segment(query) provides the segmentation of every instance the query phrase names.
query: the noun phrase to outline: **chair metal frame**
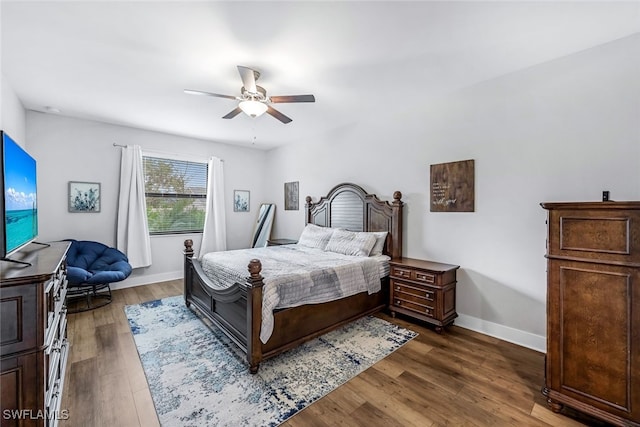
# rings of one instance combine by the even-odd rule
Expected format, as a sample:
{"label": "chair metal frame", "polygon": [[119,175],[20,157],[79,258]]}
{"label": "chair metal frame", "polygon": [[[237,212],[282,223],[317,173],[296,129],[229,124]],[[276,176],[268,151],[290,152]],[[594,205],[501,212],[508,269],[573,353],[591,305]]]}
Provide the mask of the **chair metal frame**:
{"label": "chair metal frame", "polygon": [[[77,313],[91,310],[105,306],[112,302],[112,293],[109,283],[99,284],[74,284],[68,286],[67,291],[66,302],[68,313]],[[86,307],[82,308],[69,308],[80,304],[70,304],[82,298],[83,296],[86,300]],[[92,301],[96,299],[104,301],[94,304]],[[100,292],[107,288],[107,292]]]}

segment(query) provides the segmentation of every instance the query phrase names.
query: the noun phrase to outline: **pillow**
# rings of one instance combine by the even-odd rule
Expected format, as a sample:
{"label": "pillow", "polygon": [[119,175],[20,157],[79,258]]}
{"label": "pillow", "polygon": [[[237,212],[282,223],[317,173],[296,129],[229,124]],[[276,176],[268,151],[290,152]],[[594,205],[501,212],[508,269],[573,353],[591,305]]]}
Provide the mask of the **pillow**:
{"label": "pillow", "polygon": [[312,224],[308,224],[302,232],[298,241],[298,244],[304,246],[314,248],[318,248],[324,250],[332,235],[334,231],[334,229],[326,227],[322,227]]}
{"label": "pillow", "polygon": [[384,249],[388,232],[384,231],[382,232],[373,232],[369,233],[376,237],[376,242],[369,256],[378,256],[383,254]]}
{"label": "pillow", "polygon": [[349,255],[360,256],[369,256],[370,253],[376,242],[376,237],[373,233],[353,232],[341,229],[336,229],[331,236],[325,250],[328,251]]}

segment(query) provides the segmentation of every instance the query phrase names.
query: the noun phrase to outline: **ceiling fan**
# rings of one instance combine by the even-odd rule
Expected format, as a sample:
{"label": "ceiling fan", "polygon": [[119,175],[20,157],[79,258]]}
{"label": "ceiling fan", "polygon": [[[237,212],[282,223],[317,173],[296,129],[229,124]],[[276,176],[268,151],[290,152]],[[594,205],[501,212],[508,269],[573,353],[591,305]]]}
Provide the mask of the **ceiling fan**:
{"label": "ceiling fan", "polygon": [[240,101],[236,108],[223,117],[225,119],[230,119],[243,112],[254,118],[259,116],[266,112],[277,119],[286,124],[292,122],[292,119],[270,106],[270,104],[283,103],[315,102],[315,95],[266,96],[266,90],[262,87],[255,84],[260,76],[260,72],[244,66],[237,66],[243,84],[240,96],[226,95],[206,92],[197,90],[185,89],[184,92],[189,94],[202,95],[232,99]]}

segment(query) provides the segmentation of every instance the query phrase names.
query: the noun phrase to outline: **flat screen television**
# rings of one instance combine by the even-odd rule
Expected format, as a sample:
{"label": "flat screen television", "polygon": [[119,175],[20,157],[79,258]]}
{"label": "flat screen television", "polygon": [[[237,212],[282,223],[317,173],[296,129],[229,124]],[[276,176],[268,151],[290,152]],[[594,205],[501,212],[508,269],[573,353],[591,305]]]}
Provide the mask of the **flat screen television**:
{"label": "flat screen television", "polygon": [[0,199],[0,259],[5,259],[35,239],[38,234],[38,222],[36,168],[36,161],[5,132],[0,130],[1,141],[0,156],[2,171],[0,182],[3,193]]}

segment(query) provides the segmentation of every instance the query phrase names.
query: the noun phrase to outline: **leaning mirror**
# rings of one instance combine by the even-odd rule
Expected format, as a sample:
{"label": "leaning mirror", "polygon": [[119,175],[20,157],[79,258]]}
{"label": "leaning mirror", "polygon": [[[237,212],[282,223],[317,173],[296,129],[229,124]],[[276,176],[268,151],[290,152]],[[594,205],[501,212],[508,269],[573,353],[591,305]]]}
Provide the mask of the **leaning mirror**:
{"label": "leaning mirror", "polygon": [[252,247],[266,247],[270,238],[275,210],[275,204],[261,204],[253,236]]}

